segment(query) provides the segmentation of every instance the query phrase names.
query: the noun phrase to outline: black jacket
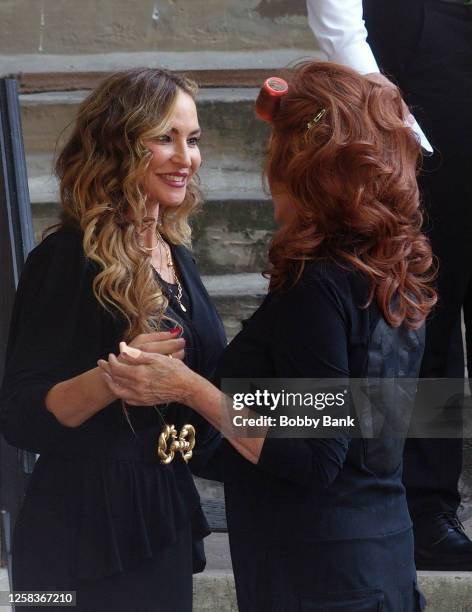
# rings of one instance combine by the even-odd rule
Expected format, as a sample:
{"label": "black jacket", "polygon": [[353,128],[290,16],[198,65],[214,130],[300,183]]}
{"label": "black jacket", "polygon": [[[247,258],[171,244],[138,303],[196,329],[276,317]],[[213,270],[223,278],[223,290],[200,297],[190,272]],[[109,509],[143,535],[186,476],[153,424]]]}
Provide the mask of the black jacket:
{"label": "black jacket", "polygon": [[[221,438],[208,423],[186,407],[174,404],[160,408],[164,419],[179,428],[186,423],[193,423],[198,431],[194,458],[187,465],[178,452],[172,464],[162,465],[157,455],[156,444],[163,425],[161,418],[152,407],[133,407],[128,409],[134,433],[126,420],[120,401],[114,402],[75,428],[65,427],[46,409],[44,400],[50,388],[56,384],[95,367],[98,359],[106,359],[110,351],[116,354],[126,326],[123,319],[104,310],[95,299],[92,286],[97,269],[84,255],[81,234],[71,229],[61,229],[48,237],[29,254],[19,285],[11,323],[4,381],[0,397],[0,430],[10,444],[41,454],[33,473],[15,531],[14,561],[24,585],[38,589],[55,576],[58,588],[68,580],[75,584],[80,579],[95,579],[127,570],[158,553],[159,549],[172,543],[180,527],[191,521],[195,540],[209,533],[190,470],[201,472]],[[201,281],[191,254],[182,246],[172,246],[173,256],[180,273],[188,308],[187,316],[181,322],[185,331],[187,363],[204,376],[211,378],[225,343],[223,326]],[[44,545],[53,561],[49,567],[42,562]]]}

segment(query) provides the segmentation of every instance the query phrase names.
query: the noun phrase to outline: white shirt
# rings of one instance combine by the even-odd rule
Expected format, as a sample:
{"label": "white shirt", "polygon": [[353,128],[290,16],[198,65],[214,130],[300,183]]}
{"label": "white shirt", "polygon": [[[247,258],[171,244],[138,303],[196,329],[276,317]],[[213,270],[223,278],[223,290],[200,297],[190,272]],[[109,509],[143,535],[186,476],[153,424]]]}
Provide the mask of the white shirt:
{"label": "white shirt", "polygon": [[[362,0],[307,0],[308,21],[322,51],[330,61],[349,66],[362,74],[367,74],[380,71],[377,63],[367,40],[367,32],[363,18],[363,11]],[[411,114],[409,123],[419,138],[423,148],[432,154],[433,150],[422,130]]]}

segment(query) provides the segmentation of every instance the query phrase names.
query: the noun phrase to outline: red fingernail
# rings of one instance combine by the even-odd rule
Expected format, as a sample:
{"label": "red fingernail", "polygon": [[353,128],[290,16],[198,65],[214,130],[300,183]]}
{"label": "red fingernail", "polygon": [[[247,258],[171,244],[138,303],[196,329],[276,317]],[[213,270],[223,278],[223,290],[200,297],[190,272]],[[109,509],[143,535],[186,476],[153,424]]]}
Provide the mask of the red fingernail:
{"label": "red fingernail", "polygon": [[174,334],[181,333],[182,329],[180,326],[176,326],[170,330],[170,333]]}

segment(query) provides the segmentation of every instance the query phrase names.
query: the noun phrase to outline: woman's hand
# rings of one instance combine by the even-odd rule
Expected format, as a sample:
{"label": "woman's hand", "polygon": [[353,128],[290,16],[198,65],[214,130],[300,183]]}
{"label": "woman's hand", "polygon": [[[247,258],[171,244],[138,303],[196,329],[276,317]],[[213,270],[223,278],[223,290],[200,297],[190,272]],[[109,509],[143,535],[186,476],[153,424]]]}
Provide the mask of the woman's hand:
{"label": "woman's hand", "polygon": [[[98,363],[104,379],[110,391],[131,405],[150,405],[174,402],[182,403],[195,410],[221,432],[231,413],[231,400],[211,383],[190,369],[181,361],[160,355],[142,352],[129,354],[126,350],[121,353],[120,360],[111,354],[108,361],[100,360]],[[228,440],[242,456],[252,463],[257,464],[265,440],[265,436],[258,438],[249,438],[229,436]]]}
{"label": "woman's hand", "polygon": [[100,360],[98,362],[104,380],[111,392],[131,405],[150,405],[177,402],[191,405],[192,394],[201,378],[178,359],[172,359],[157,353],[150,353],[139,349],[139,353],[130,352],[124,347],[119,358],[110,353],[108,361]]}
{"label": "woman's hand", "polygon": [[[144,334],[140,334],[130,341],[127,346],[149,353],[154,353],[164,355],[171,355],[177,359],[183,360],[185,355],[185,339],[177,337],[182,331],[180,327],[177,327],[168,332],[156,332]],[[120,351],[122,344],[125,343],[120,343]]]}

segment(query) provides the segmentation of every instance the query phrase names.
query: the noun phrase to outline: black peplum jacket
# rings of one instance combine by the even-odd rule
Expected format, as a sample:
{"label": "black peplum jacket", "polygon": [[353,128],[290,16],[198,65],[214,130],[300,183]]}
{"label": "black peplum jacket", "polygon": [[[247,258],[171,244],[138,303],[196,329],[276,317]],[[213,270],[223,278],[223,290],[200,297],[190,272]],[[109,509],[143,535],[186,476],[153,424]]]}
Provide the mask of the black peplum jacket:
{"label": "black peplum jacket", "polygon": [[[112,403],[78,427],[70,428],[61,425],[46,408],[44,401],[49,389],[57,383],[95,367],[98,359],[107,357],[110,352],[116,353],[125,328],[122,318],[112,316],[99,305],[91,290],[96,268],[83,254],[81,234],[75,230],[63,228],[47,237],[28,257],[18,289],[11,325],[5,375],[0,400],[0,431],[10,444],[39,454],[15,529],[14,546],[15,566],[28,568],[32,589],[52,588],[42,583],[43,569],[47,567],[46,575],[68,576],[73,584],[82,579],[96,579],[129,569],[157,554],[160,548],[173,542],[180,527],[190,520],[196,542],[209,533],[190,470],[200,473],[220,441],[219,434],[190,409],[176,404],[160,407],[165,421],[180,427],[185,423],[193,423],[198,432],[194,458],[186,465],[179,452],[171,464],[163,466],[157,456],[157,441],[163,422],[152,407],[130,407],[129,412],[135,435],[125,418],[120,401]],[[223,326],[202,284],[192,257],[185,247],[171,246],[189,302],[189,312],[183,323],[187,345],[186,359],[189,366],[208,378],[212,377],[225,343]]]}

